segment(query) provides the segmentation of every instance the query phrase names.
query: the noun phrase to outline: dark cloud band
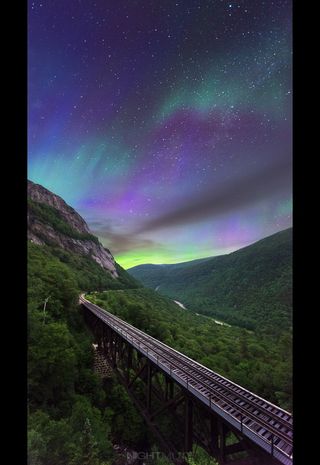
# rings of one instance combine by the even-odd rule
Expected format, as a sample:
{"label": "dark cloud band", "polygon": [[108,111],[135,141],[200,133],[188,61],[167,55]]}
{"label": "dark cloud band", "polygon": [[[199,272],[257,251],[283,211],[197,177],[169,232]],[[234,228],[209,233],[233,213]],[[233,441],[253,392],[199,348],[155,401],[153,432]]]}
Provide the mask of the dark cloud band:
{"label": "dark cloud band", "polygon": [[184,205],[145,223],[138,229],[134,232],[139,233],[191,223],[211,217],[216,217],[234,210],[247,207],[265,199],[271,200],[275,194],[291,192],[291,184],[292,180],[291,171],[291,162],[287,161],[283,161],[256,172],[224,184],[218,189],[214,187],[204,192],[198,197],[185,202]]}

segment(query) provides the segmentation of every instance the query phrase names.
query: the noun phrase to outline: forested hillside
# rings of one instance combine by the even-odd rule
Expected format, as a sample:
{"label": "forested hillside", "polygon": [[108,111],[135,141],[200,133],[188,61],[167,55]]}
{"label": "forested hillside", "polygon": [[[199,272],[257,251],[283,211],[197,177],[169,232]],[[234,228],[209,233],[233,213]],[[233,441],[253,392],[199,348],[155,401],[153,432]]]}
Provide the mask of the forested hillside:
{"label": "forested hillside", "polygon": [[[123,388],[111,379],[105,384],[93,373],[93,362],[92,337],[85,327],[78,304],[79,293],[85,283],[88,289],[95,289],[97,284],[105,288],[110,284],[107,278],[101,276],[92,263],[83,262],[77,257],[67,257],[70,261],[65,262],[54,255],[49,247],[29,244],[28,249],[28,436],[28,465],[58,465],[109,464],[115,456],[112,443],[121,444],[134,448],[148,444],[147,430],[140,416],[135,410]],[[130,430],[123,427],[123,411],[126,411],[126,418],[133,426]],[[118,281],[120,287],[124,287],[124,281],[111,280],[114,287]],[[80,260],[77,268],[74,262],[76,258]],[[44,312],[44,301],[48,298],[47,304]]]}
{"label": "forested hillside", "polygon": [[180,301],[190,310],[220,319],[231,324],[254,330],[258,329],[269,334],[278,334],[291,328],[292,302],[292,227],[259,241],[254,244],[227,255],[172,265],[142,265],[129,269],[129,273],[149,288],[156,289],[159,293]]}

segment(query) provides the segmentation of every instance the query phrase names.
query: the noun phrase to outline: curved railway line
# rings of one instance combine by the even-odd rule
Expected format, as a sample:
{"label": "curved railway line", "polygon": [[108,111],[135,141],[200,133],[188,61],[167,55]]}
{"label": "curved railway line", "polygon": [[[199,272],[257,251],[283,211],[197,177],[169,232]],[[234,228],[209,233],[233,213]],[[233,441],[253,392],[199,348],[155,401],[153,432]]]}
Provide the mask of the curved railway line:
{"label": "curved railway line", "polygon": [[293,439],[292,422],[292,414],[286,411],[227,379],[154,338],[87,300],[82,294],[79,301],[100,319],[121,334],[126,336],[127,341],[134,343],[147,354],[152,361],[156,360],[160,367],[165,365],[178,382],[189,389],[199,393],[198,398],[205,398],[210,408],[218,407],[221,411],[235,420],[239,430],[267,451],[271,451],[272,455],[286,465],[292,464]]}

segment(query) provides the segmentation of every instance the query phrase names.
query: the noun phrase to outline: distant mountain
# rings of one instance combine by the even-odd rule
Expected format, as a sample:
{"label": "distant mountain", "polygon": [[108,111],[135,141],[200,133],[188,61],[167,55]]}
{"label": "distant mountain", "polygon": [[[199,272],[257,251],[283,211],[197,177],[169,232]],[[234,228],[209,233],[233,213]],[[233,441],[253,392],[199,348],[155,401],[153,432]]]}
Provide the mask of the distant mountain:
{"label": "distant mountain", "polygon": [[190,310],[220,319],[231,324],[242,326],[248,329],[258,329],[272,333],[290,329],[291,325],[292,301],[292,228],[289,228],[230,254],[171,265],[140,265],[127,270],[132,276],[149,288],[156,289],[159,293],[180,301]]}
{"label": "distant mountain", "polygon": [[40,185],[28,180],[28,229],[29,249],[34,250],[35,254],[39,254],[39,250],[57,258],[68,266],[77,279],[82,290],[127,287],[140,287],[136,280],[116,263],[111,252],[100,243],[97,237],[91,233],[88,226],[83,218],[59,196]]}

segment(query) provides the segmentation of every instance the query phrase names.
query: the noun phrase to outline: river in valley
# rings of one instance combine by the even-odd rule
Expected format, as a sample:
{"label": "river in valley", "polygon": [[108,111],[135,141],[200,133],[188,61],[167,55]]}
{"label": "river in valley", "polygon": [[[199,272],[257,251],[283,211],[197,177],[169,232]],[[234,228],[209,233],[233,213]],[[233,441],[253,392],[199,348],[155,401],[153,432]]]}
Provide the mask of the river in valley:
{"label": "river in valley", "polygon": [[[231,325],[215,319],[212,317],[197,313],[195,313],[197,316],[210,319],[214,321],[217,324],[223,326],[231,327]],[[179,301],[172,299],[178,306],[186,310],[188,310],[185,306],[184,304],[183,304]],[[160,285],[158,285],[157,287],[156,285],[155,291],[158,291],[160,287]]]}

